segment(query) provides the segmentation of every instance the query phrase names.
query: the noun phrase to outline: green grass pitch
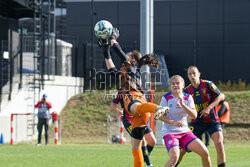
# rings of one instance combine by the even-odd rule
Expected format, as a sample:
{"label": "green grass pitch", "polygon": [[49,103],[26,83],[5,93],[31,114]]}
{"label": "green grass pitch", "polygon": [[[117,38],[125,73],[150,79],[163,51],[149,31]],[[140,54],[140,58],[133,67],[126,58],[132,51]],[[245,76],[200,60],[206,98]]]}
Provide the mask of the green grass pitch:
{"label": "green grass pitch", "polygon": [[[123,145],[115,144],[110,145],[106,144],[93,144],[71,145],[54,145],[42,146],[38,147],[34,145],[15,145],[13,146],[6,144],[0,146],[0,166],[3,167],[133,167],[133,159],[131,151],[131,145],[127,144]],[[225,144],[225,148],[227,157],[227,167],[246,167],[250,166],[250,144]],[[163,167],[165,163],[168,158],[168,154],[164,146],[156,146],[153,151],[151,155],[151,160],[155,167]],[[190,153],[185,156],[183,162],[178,166],[183,167],[201,167],[201,162],[200,157],[194,153]],[[213,166],[216,167],[216,151],[213,145],[209,147],[209,150]]]}

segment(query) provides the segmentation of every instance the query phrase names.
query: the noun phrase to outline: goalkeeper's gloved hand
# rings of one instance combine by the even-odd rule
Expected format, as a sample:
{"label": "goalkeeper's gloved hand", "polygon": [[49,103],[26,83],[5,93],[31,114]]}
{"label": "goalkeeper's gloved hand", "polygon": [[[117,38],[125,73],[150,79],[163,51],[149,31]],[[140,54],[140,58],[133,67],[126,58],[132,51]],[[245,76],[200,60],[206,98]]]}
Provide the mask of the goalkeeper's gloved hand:
{"label": "goalkeeper's gloved hand", "polygon": [[115,39],[115,40],[119,37],[120,33],[119,35],[119,30],[117,28],[113,28],[112,33],[110,39]]}
{"label": "goalkeeper's gloved hand", "polygon": [[102,39],[98,38],[97,43],[100,48],[104,48],[108,46],[109,44],[107,39]]}
{"label": "goalkeeper's gloved hand", "polygon": [[98,46],[103,50],[105,60],[106,59],[110,59],[111,58],[110,51],[110,47],[111,47],[107,39],[100,39],[100,37],[97,41]]}

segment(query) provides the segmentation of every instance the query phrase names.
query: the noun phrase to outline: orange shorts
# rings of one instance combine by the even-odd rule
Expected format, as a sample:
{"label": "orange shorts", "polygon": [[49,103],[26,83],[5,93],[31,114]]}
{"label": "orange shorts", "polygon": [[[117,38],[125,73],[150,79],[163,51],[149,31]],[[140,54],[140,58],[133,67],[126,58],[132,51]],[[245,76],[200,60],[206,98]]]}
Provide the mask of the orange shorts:
{"label": "orange shorts", "polygon": [[132,119],[132,129],[136,127],[140,127],[147,126],[147,123],[149,119],[150,113],[146,113],[141,115],[139,114],[135,114],[131,112],[130,113],[130,108],[135,102],[142,103],[140,104],[147,102],[147,101],[144,95],[140,92],[133,90],[128,92],[124,95],[123,102],[124,100],[124,106],[126,110],[127,110],[129,114],[133,116]]}

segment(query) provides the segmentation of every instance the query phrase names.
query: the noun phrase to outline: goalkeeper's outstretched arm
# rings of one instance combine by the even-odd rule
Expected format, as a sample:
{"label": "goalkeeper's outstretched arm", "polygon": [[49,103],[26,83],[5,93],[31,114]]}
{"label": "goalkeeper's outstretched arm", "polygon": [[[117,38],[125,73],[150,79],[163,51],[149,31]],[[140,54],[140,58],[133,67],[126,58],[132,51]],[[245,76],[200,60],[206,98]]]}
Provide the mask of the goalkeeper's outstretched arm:
{"label": "goalkeeper's outstretched arm", "polygon": [[117,41],[117,37],[118,38],[120,34],[119,35],[119,30],[117,28],[113,28],[113,29],[110,39],[110,43],[116,54],[121,58],[122,62],[125,62],[128,58],[128,56],[126,55]]}
{"label": "goalkeeper's outstretched arm", "polygon": [[107,69],[112,72],[118,72],[118,71],[115,66],[111,57],[110,48],[112,47],[117,55],[120,57],[123,63],[127,61],[128,59],[128,55],[126,55],[119,44],[116,39],[119,37],[119,30],[116,28],[114,28],[112,34],[110,38],[105,40],[100,39],[98,40],[98,44],[102,49],[104,54],[105,62]]}
{"label": "goalkeeper's outstretched arm", "polygon": [[116,40],[117,39],[111,39],[111,45],[117,55],[121,58],[122,62],[123,62],[127,61],[128,57],[124,52],[119,44]]}
{"label": "goalkeeper's outstretched arm", "polygon": [[104,57],[105,58],[105,62],[106,66],[109,71],[117,72],[118,71],[115,66],[112,59],[111,60],[110,45],[108,42],[108,40],[106,40],[98,39],[97,44],[98,42],[99,47],[102,48]]}

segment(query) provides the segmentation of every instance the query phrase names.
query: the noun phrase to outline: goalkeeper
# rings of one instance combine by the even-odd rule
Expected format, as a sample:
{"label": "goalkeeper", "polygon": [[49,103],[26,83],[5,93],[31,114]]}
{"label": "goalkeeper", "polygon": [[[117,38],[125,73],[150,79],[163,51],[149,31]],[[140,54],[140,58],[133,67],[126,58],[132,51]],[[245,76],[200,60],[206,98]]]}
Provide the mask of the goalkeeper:
{"label": "goalkeeper", "polygon": [[[127,55],[124,53],[119,44],[116,40],[119,36],[119,31],[114,27],[112,35],[108,40],[99,39],[98,41],[99,45],[103,50],[106,65],[108,70],[112,72],[119,73],[122,94],[124,95],[123,101],[124,103],[124,107],[132,117],[132,130],[131,134],[132,152],[134,159],[134,167],[143,167],[143,156],[141,148],[142,142],[145,132],[149,118],[150,113],[155,113],[154,118],[157,119],[169,111],[169,107],[162,107],[152,103],[146,101],[144,94],[140,85],[140,67],[144,65],[148,65],[153,67],[158,68],[159,64],[158,60],[151,55],[153,54],[149,54],[142,56],[140,52],[136,51],[129,52]],[[112,47],[117,55],[121,58],[123,63],[120,71],[117,70],[111,58],[110,49]]]}
{"label": "goalkeeper", "polygon": [[[121,89],[118,89],[113,100],[112,101],[110,107],[112,110],[116,111],[121,118],[121,119],[126,130],[129,134],[131,137],[132,128],[131,121],[132,117],[124,107],[122,94]],[[147,125],[145,132],[144,139],[143,137],[142,147],[141,147],[144,160],[148,167],[152,167],[153,166],[150,161],[150,157],[149,156],[153,149],[156,142],[156,139],[150,127]],[[122,109],[117,108],[116,105],[119,104],[120,102],[121,108]]]}

